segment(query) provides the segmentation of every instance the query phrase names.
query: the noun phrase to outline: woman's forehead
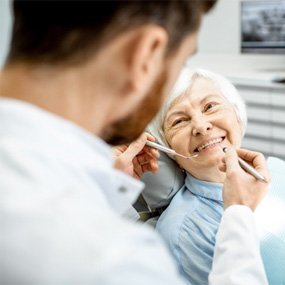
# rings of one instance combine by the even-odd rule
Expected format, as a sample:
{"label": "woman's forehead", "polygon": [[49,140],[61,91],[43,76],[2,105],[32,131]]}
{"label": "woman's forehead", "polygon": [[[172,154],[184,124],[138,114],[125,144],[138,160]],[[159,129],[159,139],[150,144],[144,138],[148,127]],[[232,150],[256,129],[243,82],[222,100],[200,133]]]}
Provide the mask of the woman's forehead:
{"label": "woman's forehead", "polygon": [[204,79],[199,79],[199,81],[197,80],[188,88],[180,95],[173,100],[169,106],[168,111],[174,108],[179,108],[189,104],[190,103],[195,102],[199,103],[203,101],[211,98],[215,98],[225,100],[225,98],[221,92],[217,85],[215,85],[212,81]]}
{"label": "woman's forehead", "polygon": [[209,79],[203,78],[197,78],[193,83],[190,89],[189,87],[185,95],[191,100],[192,99],[203,98],[209,95],[210,94],[221,96],[222,96],[220,89],[217,83]]}
{"label": "woman's forehead", "polygon": [[189,93],[187,89],[185,92],[184,92],[173,100],[169,106],[168,111],[174,108],[175,107],[177,107],[177,105],[181,105],[181,104],[185,103],[186,99],[188,101],[190,93],[190,91]]}

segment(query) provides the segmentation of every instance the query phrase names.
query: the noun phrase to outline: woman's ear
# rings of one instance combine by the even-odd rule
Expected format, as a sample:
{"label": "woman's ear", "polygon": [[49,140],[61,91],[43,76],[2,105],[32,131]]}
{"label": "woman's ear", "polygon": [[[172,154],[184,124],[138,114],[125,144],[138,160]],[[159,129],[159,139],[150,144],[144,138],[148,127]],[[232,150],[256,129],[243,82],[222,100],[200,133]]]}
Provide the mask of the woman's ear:
{"label": "woman's ear", "polygon": [[148,92],[157,76],[162,69],[164,63],[165,55],[168,43],[168,35],[165,29],[159,26],[155,25],[146,25],[136,30],[136,34],[134,35],[130,44],[127,50],[126,49],[128,59],[126,68],[128,75],[129,83],[135,92],[136,93],[144,94]]}

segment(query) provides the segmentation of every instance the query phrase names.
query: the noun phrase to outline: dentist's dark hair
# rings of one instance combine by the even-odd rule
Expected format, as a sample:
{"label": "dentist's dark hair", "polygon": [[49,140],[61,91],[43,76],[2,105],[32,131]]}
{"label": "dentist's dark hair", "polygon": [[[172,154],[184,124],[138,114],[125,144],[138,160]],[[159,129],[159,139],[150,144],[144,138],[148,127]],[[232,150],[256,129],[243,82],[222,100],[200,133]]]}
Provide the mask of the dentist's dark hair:
{"label": "dentist's dark hair", "polygon": [[155,24],[164,28],[169,34],[168,54],[174,51],[180,44],[184,37],[190,34],[198,29],[202,15],[210,10],[217,0],[175,0],[145,1],[134,0],[124,1],[120,0],[114,1],[93,1],[89,0],[61,1],[26,0],[13,0],[14,22],[10,52],[7,59],[7,64],[17,61],[22,61],[33,64],[41,63],[52,64],[73,64],[82,63],[102,47],[106,43],[121,33],[145,24]]}

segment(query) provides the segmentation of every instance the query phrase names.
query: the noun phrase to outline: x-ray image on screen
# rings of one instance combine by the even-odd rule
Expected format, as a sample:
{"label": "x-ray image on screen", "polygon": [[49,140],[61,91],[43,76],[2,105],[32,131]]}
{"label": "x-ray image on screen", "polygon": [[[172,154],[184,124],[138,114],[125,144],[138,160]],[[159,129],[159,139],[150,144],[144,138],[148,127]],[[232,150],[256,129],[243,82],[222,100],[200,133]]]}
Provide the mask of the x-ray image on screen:
{"label": "x-ray image on screen", "polygon": [[245,1],[241,2],[241,51],[245,53],[285,53],[285,0],[268,0],[266,1]]}

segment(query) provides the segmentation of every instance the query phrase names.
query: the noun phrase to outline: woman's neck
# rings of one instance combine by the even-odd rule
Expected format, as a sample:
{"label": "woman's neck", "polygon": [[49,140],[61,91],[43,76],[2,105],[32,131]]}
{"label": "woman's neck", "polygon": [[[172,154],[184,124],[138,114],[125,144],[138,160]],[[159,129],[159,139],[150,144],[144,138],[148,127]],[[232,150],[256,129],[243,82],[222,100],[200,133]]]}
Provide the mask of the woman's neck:
{"label": "woman's neck", "polygon": [[218,166],[214,166],[216,167],[208,167],[204,169],[202,168],[200,168],[196,170],[185,170],[187,171],[194,177],[200,180],[211,182],[222,183],[224,183],[226,176],[225,172],[220,170]]}

